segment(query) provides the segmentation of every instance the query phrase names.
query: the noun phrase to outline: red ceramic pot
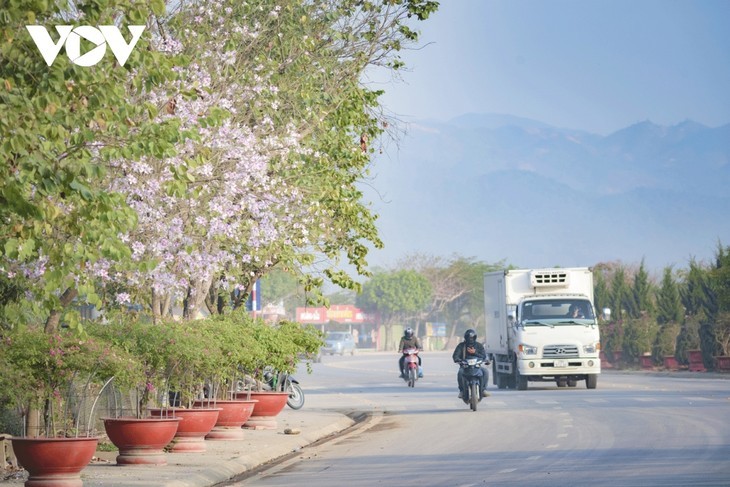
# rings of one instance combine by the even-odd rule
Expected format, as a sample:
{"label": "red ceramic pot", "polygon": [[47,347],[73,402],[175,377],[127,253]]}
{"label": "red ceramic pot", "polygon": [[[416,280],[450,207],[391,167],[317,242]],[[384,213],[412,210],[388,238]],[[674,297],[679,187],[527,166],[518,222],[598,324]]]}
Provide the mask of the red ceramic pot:
{"label": "red ceramic pot", "polygon": [[262,391],[249,391],[235,394],[237,398],[247,398],[250,394],[250,398],[258,401],[254,408],[250,418],[244,424],[244,428],[251,429],[277,429],[277,423],[276,416],[283,410],[290,395],[286,392]]}
{"label": "red ceramic pot", "polygon": [[202,407],[207,408],[214,407],[220,409],[217,421],[211,430],[204,438],[208,440],[240,440],[244,438],[243,424],[248,420],[254,408],[256,401],[252,400],[206,400],[204,401],[197,401],[193,404],[194,408]]}
{"label": "red ceramic pot", "polygon": [[11,438],[14,453],[19,463],[29,474],[29,478],[25,483],[25,487],[41,487],[45,486],[64,487],[82,487],[83,483],[79,473],[86,467],[95,454],[99,438],[93,437],[84,437],[82,438]]}
{"label": "red ceramic pot", "polygon": [[105,429],[110,441],[120,450],[116,462],[120,465],[167,465],[164,449],[173,438],[182,419],[178,417],[170,418],[147,418],[121,417],[119,418],[103,418]]}
{"label": "red ceramic pot", "polygon": [[155,418],[164,417],[178,417],[182,418],[172,441],[169,451],[174,453],[197,452],[206,452],[205,437],[212,429],[215,425],[222,408],[204,408],[182,409],[178,408],[166,409],[155,408],[149,410],[151,416]]}

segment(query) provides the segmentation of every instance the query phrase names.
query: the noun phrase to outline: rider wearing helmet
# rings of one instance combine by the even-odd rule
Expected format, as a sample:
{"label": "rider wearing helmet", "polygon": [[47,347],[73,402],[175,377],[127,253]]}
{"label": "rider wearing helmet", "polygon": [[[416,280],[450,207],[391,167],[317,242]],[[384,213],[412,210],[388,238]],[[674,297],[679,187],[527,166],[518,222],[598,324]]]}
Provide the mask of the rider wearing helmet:
{"label": "rider wearing helmet", "polygon": [[[414,335],[413,329],[410,327],[405,327],[404,334],[401,338],[397,349],[401,356],[399,360],[399,372],[402,379],[404,376],[404,366],[405,356],[402,351],[410,348],[414,348],[422,352],[423,348],[420,339]],[[418,358],[419,362],[419,377],[423,377],[421,370],[421,358],[419,354]]]}
{"label": "rider wearing helmet", "polygon": [[[475,329],[468,329],[464,335],[464,341],[458,344],[452,356],[453,362],[459,363],[469,358],[477,357],[483,359],[487,364],[487,355],[484,346],[477,341],[477,335]],[[457,381],[459,388],[459,398],[463,397],[464,390],[462,369],[460,366],[457,376]],[[485,375],[484,373],[480,379],[480,388],[484,397],[487,397]]]}

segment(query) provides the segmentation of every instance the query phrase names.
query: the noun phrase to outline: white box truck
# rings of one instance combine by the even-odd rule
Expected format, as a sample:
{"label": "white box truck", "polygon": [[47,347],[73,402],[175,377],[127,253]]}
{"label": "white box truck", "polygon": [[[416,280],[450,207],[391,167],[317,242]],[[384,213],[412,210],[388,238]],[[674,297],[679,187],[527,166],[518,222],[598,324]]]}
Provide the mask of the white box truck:
{"label": "white box truck", "polygon": [[525,390],[530,381],[554,381],[558,387],[575,387],[578,381],[585,380],[587,389],[595,389],[600,371],[600,343],[598,323],[593,302],[593,276],[590,268],[554,268],[538,269],[506,270],[484,273],[485,320],[485,350],[492,356],[493,382],[499,389],[510,388]]}

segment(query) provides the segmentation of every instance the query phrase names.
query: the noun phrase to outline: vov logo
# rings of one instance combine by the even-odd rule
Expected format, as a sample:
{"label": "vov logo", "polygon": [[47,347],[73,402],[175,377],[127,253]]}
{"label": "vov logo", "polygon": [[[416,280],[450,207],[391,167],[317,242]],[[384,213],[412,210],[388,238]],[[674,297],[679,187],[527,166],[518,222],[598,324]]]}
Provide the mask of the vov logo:
{"label": "vov logo", "polygon": [[[127,27],[132,35],[131,41],[127,44],[118,27],[111,25],[103,25],[98,27],[61,25],[54,26],[60,38],[55,44],[46,28],[39,25],[27,25],[26,27],[48,66],[53,64],[61,49],[65,44],[67,57],[76,65],[87,67],[93,66],[102,60],[106,52],[106,46],[109,46],[120,65],[124,65],[132,51],[145,29],[145,25],[131,25]],[[81,50],[81,37],[97,46],[82,55]]]}

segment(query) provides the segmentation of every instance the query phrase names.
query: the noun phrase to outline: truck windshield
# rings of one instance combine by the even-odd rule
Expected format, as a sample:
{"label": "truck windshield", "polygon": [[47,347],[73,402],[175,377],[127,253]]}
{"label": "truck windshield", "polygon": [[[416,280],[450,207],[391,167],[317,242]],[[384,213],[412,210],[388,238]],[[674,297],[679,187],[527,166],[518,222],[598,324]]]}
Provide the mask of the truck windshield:
{"label": "truck windshield", "polygon": [[555,324],[559,322],[569,323],[584,320],[594,320],[594,315],[592,305],[587,299],[569,298],[560,299],[559,298],[542,300],[526,301],[522,307],[522,321],[526,324],[542,324],[547,320],[551,320],[550,323]]}

